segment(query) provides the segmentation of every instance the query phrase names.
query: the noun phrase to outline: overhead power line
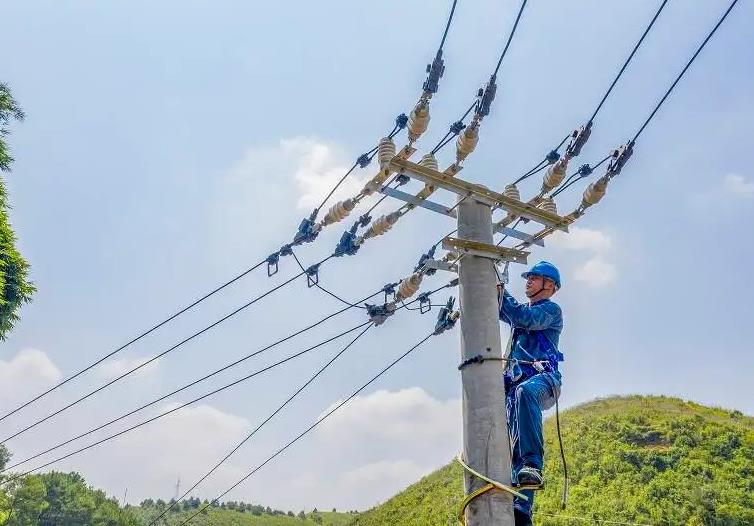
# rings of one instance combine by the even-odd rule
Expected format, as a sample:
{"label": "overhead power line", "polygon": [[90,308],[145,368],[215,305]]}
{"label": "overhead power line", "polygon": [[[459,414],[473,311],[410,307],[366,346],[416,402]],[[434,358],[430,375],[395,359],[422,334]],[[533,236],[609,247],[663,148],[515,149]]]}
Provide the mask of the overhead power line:
{"label": "overhead power line", "polygon": [[433,336],[434,331],[423,338],[405,352],[399,356],[346,398],[336,405],[301,433],[291,440],[260,464],[240,479],[210,502],[206,504],[182,522],[180,526],[184,526],[209,507],[212,502],[218,501],[253,475],[313,430],[320,424],[358,395],[365,389],[375,382],[383,375],[393,367],[413,352]]}
{"label": "overhead power line", "polygon": [[513,26],[509,35],[506,43],[497,63],[494,71],[491,77],[496,77],[497,73],[498,73],[504,58],[506,55],[509,47],[515,34],[518,25],[525,7],[527,3],[527,0],[523,0],[517,15]]}
{"label": "overhead power line", "polygon": [[67,377],[40,394],[18,406],[12,410],[0,416],[1,421],[34,403],[100,364],[111,357],[135,343],[183,314],[199,304],[255,270],[264,264],[267,260],[262,260],[191,303],[167,318],[141,333],[126,343],[110,352],[72,375]]}
{"label": "overhead power line", "polygon": [[237,451],[302,392],[310,385],[328,368],[367,332],[374,324],[369,324],[360,332],[345,346],[340,350],[327,362],[321,367],[303,384],[289,397],[281,404],[238,443],[220,460],[179,497],[177,497],[156,517],[151,520],[148,526],[154,525],[180,501],[187,496],[205,480],[210,476]]}
{"label": "overhead power line", "polygon": [[[172,391],[138,407],[76,436],[72,437],[33,455],[6,467],[0,471],[3,473],[60,448],[75,441],[90,435],[139,412],[200,383],[240,364],[298,336],[351,309],[348,305],[306,326],[265,346],[203,376]],[[367,301],[382,292],[382,288],[359,301]],[[323,345],[333,340],[329,339],[317,345]]]}
{"label": "overhead power line", "polygon": [[[3,439],[0,443],[1,445],[12,439],[28,431],[75,406],[81,402],[102,391],[110,386],[160,358],[177,349],[201,335],[219,325],[259,301],[289,284],[298,278],[306,274],[306,272],[302,271],[280,284],[249,301],[233,311],[160,353],[91,391],[70,403],[21,429]],[[319,265],[329,260],[332,256],[329,256],[316,264]]]}
{"label": "overhead power line", "polygon": [[646,127],[651,121],[670,94],[700,53],[721,25],[738,1],[739,0],[733,0],[720,19],[700,45],[658,103],[645,121],[639,129],[631,141],[632,143],[636,141]]}

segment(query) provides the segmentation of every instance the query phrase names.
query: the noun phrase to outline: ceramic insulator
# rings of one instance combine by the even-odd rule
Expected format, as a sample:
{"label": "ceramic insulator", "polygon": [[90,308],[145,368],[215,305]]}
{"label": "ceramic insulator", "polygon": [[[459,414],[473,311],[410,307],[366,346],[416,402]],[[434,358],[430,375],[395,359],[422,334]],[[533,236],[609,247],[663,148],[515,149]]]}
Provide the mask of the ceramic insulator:
{"label": "ceramic insulator", "polygon": [[537,207],[543,210],[557,215],[557,209],[555,201],[551,198],[544,198]]}
{"label": "ceramic insulator", "polygon": [[400,282],[396,294],[396,300],[401,301],[407,299],[414,295],[419,289],[423,276],[422,274],[417,272]]}
{"label": "ceramic insulator", "polygon": [[439,171],[439,167],[436,157],[431,153],[427,153],[429,154],[424,155],[420,161],[419,165],[429,168],[435,171]]}
{"label": "ceramic insulator", "polygon": [[506,185],[503,193],[506,197],[520,201],[520,194],[519,190],[515,184]]}
{"label": "ceramic insulator", "polygon": [[456,143],[456,156],[457,162],[461,162],[474,151],[478,143],[479,137],[479,130],[477,126],[468,126],[459,136]]}
{"label": "ceramic insulator", "polygon": [[378,146],[377,154],[378,160],[380,167],[384,167],[396,154],[396,146],[393,140],[389,137],[385,137],[380,140]]}
{"label": "ceramic insulator", "polygon": [[340,221],[348,216],[354,208],[356,204],[356,200],[352,199],[348,199],[333,204],[321,221],[322,226],[326,226]]}
{"label": "ceramic insulator", "polygon": [[410,142],[413,143],[427,130],[430,119],[429,108],[427,103],[419,103],[410,114],[408,125],[408,134]]}
{"label": "ceramic insulator", "polygon": [[608,179],[602,176],[600,179],[590,184],[584,192],[581,206],[584,208],[595,205],[603,198],[606,193],[608,183]]}
{"label": "ceramic insulator", "polygon": [[543,178],[542,189],[543,192],[548,192],[559,186],[564,179],[568,163],[563,158],[548,167]]}

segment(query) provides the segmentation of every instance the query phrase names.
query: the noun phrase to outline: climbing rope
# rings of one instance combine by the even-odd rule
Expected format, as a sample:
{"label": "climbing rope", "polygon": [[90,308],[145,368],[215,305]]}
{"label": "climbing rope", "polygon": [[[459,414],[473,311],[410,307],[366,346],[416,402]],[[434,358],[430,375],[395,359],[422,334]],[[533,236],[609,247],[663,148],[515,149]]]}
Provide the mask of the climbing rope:
{"label": "climbing rope", "polygon": [[514,496],[528,501],[528,497],[510,486],[503,484],[488,477],[471,468],[462,458],[461,453],[455,459],[463,468],[474,476],[487,483],[487,484],[466,495],[459,506],[459,519],[462,524],[465,524],[465,510],[472,501],[484,494],[495,489],[509,493]]}

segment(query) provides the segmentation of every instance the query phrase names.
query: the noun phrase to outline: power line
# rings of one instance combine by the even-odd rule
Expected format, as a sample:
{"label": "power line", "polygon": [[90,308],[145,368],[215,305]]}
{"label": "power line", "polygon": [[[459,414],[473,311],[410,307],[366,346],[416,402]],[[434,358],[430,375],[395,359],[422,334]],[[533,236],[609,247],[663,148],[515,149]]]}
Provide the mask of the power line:
{"label": "power line", "polygon": [[148,526],[152,526],[162,517],[173,508],[178,501],[184,498],[196,488],[213,473],[237,451],[249,440],[302,392],[331,365],[354,344],[374,325],[369,323],[362,331],[320,368],[303,384],[289,397],[258,425],[228,453],[219,461],[192,486],[182,495],[178,497],[165,509],[156,517],[151,520]]}
{"label": "power line", "polygon": [[263,368],[257,370],[243,377],[221,387],[213,390],[171,409],[122,430],[85,446],[18,474],[11,476],[0,482],[0,485],[16,480],[31,473],[88,450],[141,427],[156,420],[160,419],[195,403],[232,387],[301,356],[321,346],[347,334],[371,324],[372,322],[368,321],[344,331],[337,335],[315,345],[289,356]]}
{"label": "power line", "polygon": [[[0,473],[6,472],[14,468],[60,448],[72,442],[87,436],[126,418],[200,383],[249,359],[257,356],[308,331],[337,316],[349,310],[350,306],[340,309],[326,316],[315,322],[271,343],[224,366],[141,406],[106,422],[74,437],[70,438],[32,456],[1,469]],[[366,301],[381,293],[381,289],[364,298],[360,302]],[[326,340],[323,344],[332,340]]]}
{"label": "power line", "polygon": [[350,395],[349,397],[339,403],[305,430],[278,450],[272,455],[210,502],[205,505],[181,523],[180,526],[187,524],[195,517],[201,513],[209,507],[211,503],[217,501],[241,484],[278,456],[310,432],[373,383],[389,370],[432,337],[435,333],[430,333],[398,357]]}
{"label": "power line", "polygon": [[450,14],[448,18],[444,32],[439,46],[438,51],[442,50],[453,18],[457,3],[457,0],[454,0],[452,5]]}
{"label": "power line", "polygon": [[594,111],[588,122],[592,122],[598,113],[620,78],[633,58],[635,54],[641,45],[657,19],[663,10],[668,1],[669,0],[663,0],[661,4],[649,24],[646,28],[616,76]]}
{"label": "power line", "polygon": [[[135,372],[178,348],[222,323],[252,305],[269,295],[289,284],[306,273],[302,271],[280,284],[253,299],[226,315],[164,351],[104,384],[86,394],[63,407],[34,422],[26,427],[3,439],[0,443],[1,445],[12,439],[48,420],[58,415]],[[332,256],[329,256],[316,265],[319,265],[329,260]]]}
{"label": "power line", "polygon": [[524,9],[528,0],[523,0],[520,8],[509,36],[505,46],[501,54],[494,71],[491,77],[496,77],[505,56],[511,43]]}
{"label": "power line", "polygon": [[726,18],[738,1],[739,0],[733,0],[725,12],[704,40],[679,74],[645,121],[631,141],[632,143],[636,141],[641,134],[678,83],[695,60],[699,54],[706,45]]}
{"label": "power line", "polygon": [[181,309],[169,317],[158,323],[121,346],[110,352],[72,375],[67,377],[53,386],[5,414],[0,417],[1,421],[23,409],[63,386],[101,363],[145,337],[186,312],[202,302],[240,279],[258,268],[266,262],[263,260],[249,268]]}

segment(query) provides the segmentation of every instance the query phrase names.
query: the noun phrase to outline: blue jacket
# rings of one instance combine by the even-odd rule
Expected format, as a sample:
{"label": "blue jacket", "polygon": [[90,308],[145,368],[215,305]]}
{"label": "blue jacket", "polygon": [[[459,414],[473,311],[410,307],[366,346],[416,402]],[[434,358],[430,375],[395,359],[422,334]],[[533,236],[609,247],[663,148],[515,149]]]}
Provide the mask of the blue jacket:
{"label": "blue jacket", "polygon": [[[531,305],[519,303],[508,292],[504,291],[499,314],[501,319],[513,327],[513,337],[510,358],[526,361],[541,361],[549,363],[549,372],[557,372],[558,362],[563,360],[563,356],[558,349],[559,339],[563,326],[563,320],[561,308],[555,303],[548,299],[537,301]],[[538,373],[535,368],[526,364],[520,364],[520,370],[513,371],[509,366],[507,374],[514,380],[518,380],[523,372],[524,379]],[[515,365],[513,369],[519,369]]]}

